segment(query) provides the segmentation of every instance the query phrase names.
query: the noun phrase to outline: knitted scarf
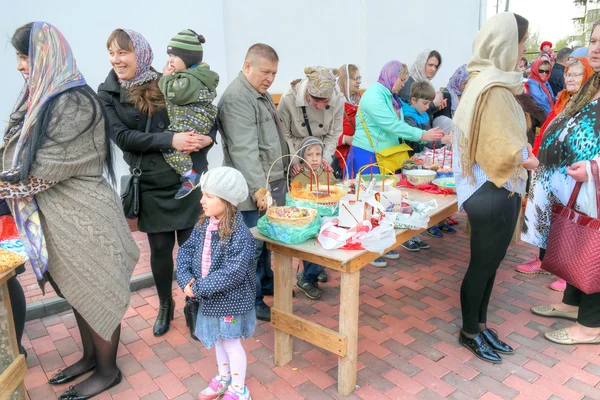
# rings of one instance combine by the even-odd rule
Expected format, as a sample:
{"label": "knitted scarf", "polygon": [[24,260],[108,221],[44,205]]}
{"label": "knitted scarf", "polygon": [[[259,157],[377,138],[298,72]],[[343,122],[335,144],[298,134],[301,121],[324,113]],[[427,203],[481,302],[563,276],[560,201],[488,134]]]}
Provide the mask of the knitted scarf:
{"label": "knitted scarf", "polygon": [[148,41],[139,33],[135,31],[127,29],[123,29],[129,36],[132,42],[136,59],[136,75],[130,80],[119,80],[120,85],[125,88],[142,85],[147,82],[154,80],[158,78],[158,74],[153,70],[151,66],[153,59],[153,51]]}
{"label": "knitted scarf", "polygon": [[360,100],[360,96],[359,92],[358,92],[350,96],[349,86],[350,88],[350,74],[348,68],[348,64],[344,64],[339,68],[338,85],[342,93],[344,96],[347,103],[357,106]]}
{"label": "knitted scarf", "polygon": [[516,185],[519,178],[527,179],[527,172],[522,166],[522,150],[527,146],[526,121],[523,111],[514,96],[523,93],[523,86],[521,82],[521,72],[517,69],[518,53],[518,29],[514,14],[508,12],[495,15],[487,21],[477,35],[473,43],[473,55],[467,66],[470,77],[453,120],[459,132],[457,136],[460,152],[463,175],[473,180],[473,166],[477,163],[496,186],[501,187],[510,180]]}
{"label": "knitted scarf", "polygon": [[[85,85],[86,81],[78,69],[69,44],[57,28],[47,23],[39,21],[32,26],[29,50],[29,57],[30,73],[22,95],[28,95],[27,108],[12,164],[12,171],[19,171],[25,143],[33,131],[33,127],[38,121],[46,104],[53,98],[68,89]],[[13,205],[15,221],[36,276],[38,280],[42,280],[48,267],[48,257],[45,240],[40,222],[39,209],[35,198],[14,198]],[[22,102],[18,100],[17,106]]]}
{"label": "knitted scarf", "polygon": [[388,89],[392,95],[392,102],[394,107],[398,112],[401,108],[401,105],[392,92],[392,88],[400,73],[402,69],[403,65],[400,61],[393,60],[386,63],[383,67],[378,78],[378,82]]}
{"label": "knitted scarf", "polygon": [[448,82],[447,89],[450,94],[451,98],[451,109],[453,112],[457,109],[459,102],[459,97],[462,96],[463,91],[462,86],[467,82],[469,78],[469,74],[466,68],[466,64],[457,69],[451,77]]}
{"label": "knitted scarf", "polygon": [[410,66],[409,71],[409,76],[413,78],[415,82],[426,82],[432,85],[430,80],[434,78],[435,74],[431,78],[431,79],[426,76],[425,72],[425,68],[430,55],[432,51],[431,49],[426,49],[420,53],[419,53],[414,63]]}

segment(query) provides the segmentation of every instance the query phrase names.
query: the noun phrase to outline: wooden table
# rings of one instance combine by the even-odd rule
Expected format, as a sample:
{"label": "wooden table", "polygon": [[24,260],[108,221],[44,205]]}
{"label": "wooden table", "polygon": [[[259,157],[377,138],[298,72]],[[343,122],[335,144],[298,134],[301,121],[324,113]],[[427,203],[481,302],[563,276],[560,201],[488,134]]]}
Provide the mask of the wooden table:
{"label": "wooden table", "polygon": [[0,400],[8,399],[15,400],[25,399],[25,389],[23,383],[24,378],[27,372],[25,357],[20,354],[17,342],[12,311],[8,290],[6,282],[15,274],[14,269],[8,271],[0,274]]}
{"label": "wooden table", "polygon": [[[356,387],[358,336],[358,319],[360,270],[381,255],[366,251],[326,250],[314,239],[298,245],[287,245],[268,238],[260,234],[255,227],[251,230],[256,239],[267,242],[268,248],[273,252],[274,288],[274,305],[271,309],[271,323],[274,328],[275,342],[275,363],[280,367],[293,360],[292,337],[296,337],[338,355],[338,392],[344,396],[349,395]],[[292,264],[293,258],[310,261],[341,272],[339,327],[339,331],[335,331],[294,315],[292,305],[292,287],[296,277]],[[435,195],[412,189],[403,189],[410,193],[410,200],[427,201],[434,199],[438,202],[438,210],[430,219],[431,227],[457,211],[456,195]],[[396,230],[396,243],[386,251],[392,250],[424,230],[403,230]]]}

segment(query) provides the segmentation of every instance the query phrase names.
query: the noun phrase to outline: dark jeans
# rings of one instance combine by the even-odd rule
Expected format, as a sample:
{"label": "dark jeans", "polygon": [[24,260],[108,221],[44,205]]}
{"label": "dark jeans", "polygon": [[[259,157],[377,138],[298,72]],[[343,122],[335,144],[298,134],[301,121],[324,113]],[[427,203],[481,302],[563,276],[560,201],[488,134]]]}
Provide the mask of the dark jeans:
{"label": "dark jeans", "polygon": [[503,188],[498,188],[492,183],[488,181],[471,196],[463,205],[468,217],[471,228],[470,246],[471,254],[469,266],[462,283],[460,296],[463,321],[463,331],[469,334],[476,334],[480,333],[479,324],[487,322],[487,310],[497,270],[505,256],[516,226],[521,205],[521,197],[517,194],[510,196],[509,191]]}
{"label": "dark jeans", "polygon": [[[264,297],[262,293],[263,291],[273,291],[273,272],[271,266],[271,252],[267,250],[266,243],[257,240],[256,243],[255,255],[256,271],[256,290],[255,307],[264,304]],[[248,228],[256,227],[259,217],[258,211],[242,211],[241,213],[244,221]]]}
{"label": "dark jeans", "polygon": [[303,271],[303,281],[306,282],[313,283],[317,282],[319,274],[324,270],[324,267],[318,264],[307,261],[303,261],[304,270]]}
{"label": "dark jeans", "polygon": [[566,289],[563,295],[563,303],[570,305],[579,307],[577,322],[585,327],[596,328],[600,327],[600,292],[588,295],[568,283]]}

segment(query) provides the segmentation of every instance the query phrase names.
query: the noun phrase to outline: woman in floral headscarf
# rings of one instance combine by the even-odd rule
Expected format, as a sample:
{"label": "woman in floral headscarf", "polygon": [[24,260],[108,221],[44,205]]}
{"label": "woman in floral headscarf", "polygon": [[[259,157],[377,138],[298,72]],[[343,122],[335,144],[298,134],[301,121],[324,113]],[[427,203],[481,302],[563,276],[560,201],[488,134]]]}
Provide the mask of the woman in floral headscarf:
{"label": "woman in floral headscarf", "polygon": [[[320,138],[324,144],[323,161],[324,167],[330,168],[338,141],[338,137],[342,134],[344,103],[344,99],[336,84],[337,69],[332,70],[321,66],[305,67],[305,78],[292,81],[287,91],[282,95],[278,107],[278,114],[282,121],[282,128],[292,154],[300,150],[300,144],[305,137],[312,136]],[[298,159],[289,160],[293,166],[293,175],[300,171],[301,167]]]}
{"label": "woman in floral headscarf", "polygon": [[11,40],[18,57],[17,68],[25,78],[25,86],[11,116],[5,133],[1,159],[3,172],[0,176],[0,198],[7,199],[32,267],[43,291],[47,282],[72,306],[82,340],[83,356],[81,360],[50,377],[49,384],[64,384],[93,369],[92,376],[65,391],[59,399],[87,399],[119,383],[123,377],[116,364],[121,320],[129,306],[130,294],[129,282],[140,253],[124,219],[120,202],[102,173],[114,180],[109,138],[99,100],[79,71],[69,45],[57,28],[45,22],[35,22],[18,28]]}
{"label": "woman in floral headscarf", "polygon": [[450,95],[451,96],[450,107],[453,115],[458,107],[462,94],[465,88],[469,78],[469,74],[466,68],[466,63],[456,70],[449,80],[446,88]]}
{"label": "woman in floral headscarf", "polygon": [[[107,47],[113,68],[98,89],[98,94],[104,107],[114,140],[123,153],[123,157],[132,171],[141,156],[140,212],[137,222],[139,230],[147,233],[150,249],[150,264],[159,299],[159,308],[153,331],[154,336],[162,336],[167,332],[174,315],[175,304],[172,298],[171,290],[174,266],[172,254],[176,239],[180,246],[188,239],[198,219],[201,209],[200,203],[201,191],[195,191],[183,199],[175,200],[175,193],[180,189],[180,177],[167,163],[162,155],[164,149],[173,149],[191,153],[195,171],[201,174],[207,169],[207,153],[212,146],[216,133],[216,127],[207,135],[198,135],[193,132],[168,133],[164,131],[170,125],[164,99],[158,85],[159,74],[152,68],[153,52],[148,42],[140,33],[126,29],[117,29],[111,33],[107,41]],[[187,324],[192,326],[198,303],[189,302],[185,311]]]}

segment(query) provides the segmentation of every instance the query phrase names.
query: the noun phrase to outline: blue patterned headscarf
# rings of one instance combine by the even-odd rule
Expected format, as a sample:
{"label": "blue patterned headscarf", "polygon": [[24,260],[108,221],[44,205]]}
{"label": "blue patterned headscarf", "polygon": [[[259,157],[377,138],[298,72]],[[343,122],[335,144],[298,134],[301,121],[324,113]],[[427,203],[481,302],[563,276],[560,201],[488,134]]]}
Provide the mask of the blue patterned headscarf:
{"label": "blue patterned headscarf", "polygon": [[447,88],[451,96],[451,111],[455,112],[459,104],[459,97],[462,96],[463,90],[461,86],[467,82],[469,78],[469,74],[466,68],[466,63],[456,70],[449,80]]}

